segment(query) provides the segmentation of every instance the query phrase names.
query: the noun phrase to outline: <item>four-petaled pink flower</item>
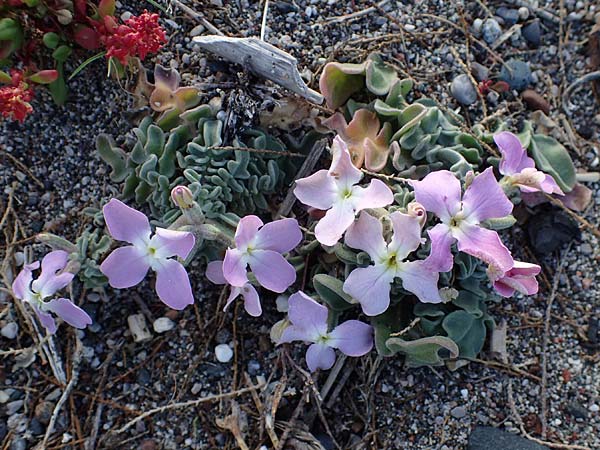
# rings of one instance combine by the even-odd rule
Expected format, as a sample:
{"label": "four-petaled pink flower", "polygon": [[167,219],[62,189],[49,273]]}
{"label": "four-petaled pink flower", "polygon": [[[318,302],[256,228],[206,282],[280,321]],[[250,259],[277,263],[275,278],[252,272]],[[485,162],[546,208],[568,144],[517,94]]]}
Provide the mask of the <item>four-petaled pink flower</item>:
{"label": "four-petaled pink flower", "polygon": [[373,179],[368,187],[364,188],[356,185],[362,178],[362,172],[353,165],[347,146],[338,135],[334,140],[332,146],[333,159],[329,170],[321,170],[308,177],[296,181],[295,195],[304,204],[322,210],[327,210],[325,216],[320,220],[315,229],[316,238],[322,244],[331,246],[337,243],[344,233],[353,222],[357,213],[363,209],[385,207],[393,202],[393,194],[389,187],[379,180]]}
{"label": "four-petaled pink flower", "polygon": [[457,241],[458,250],[478,258],[504,272],[508,271],[514,264],[510,251],[503,245],[497,232],[481,227],[480,223],[488,219],[504,217],[511,213],[513,206],[494,177],[492,168],[488,168],[474,178],[472,182],[461,197],[461,184],[451,171],[443,170],[428,174],[422,181],[412,181],[416,201],[420,203],[429,211],[433,213],[443,222],[433,227],[429,233],[444,242],[437,251],[443,253],[442,260],[448,259],[452,242]]}
{"label": "four-petaled pink flower", "polygon": [[328,311],[326,307],[321,305],[301,291],[290,296],[289,303],[288,317],[291,324],[283,332],[277,344],[295,341],[311,342],[306,354],[306,360],[309,370],[313,372],[318,369],[326,370],[331,368],[336,360],[334,349],[338,349],[346,355],[358,357],[367,354],[373,347],[373,328],[369,325],[357,320],[349,320],[342,323],[329,332],[327,323]]}
{"label": "four-petaled pink flower", "polygon": [[505,177],[500,183],[506,183],[512,186],[516,186],[523,192],[528,193],[541,191],[550,194],[564,195],[564,194],[551,175],[546,174],[536,169],[534,160],[527,155],[526,149],[523,148],[520,141],[517,136],[512,133],[504,131],[494,135],[494,140],[502,155],[499,166],[499,171]]}
{"label": "four-petaled pink flower", "polygon": [[525,295],[532,295],[538,293],[538,283],[535,277],[540,273],[541,269],[539,265],[519,261],[515,261],[514,265],[511,269],[504,273],[493,266],[490,266],[487,271],[488,276],[493,285],[494,289],[503,297],[510,297],[517,291]]}
{"label": "four-petaled pink flower", "polygon": [[225,307],[241,294],[244,298],[246,311],[253,316],[259,316],[262,312],[258,294],[248,280],[247,266],[249,266],[258,283],[262,286],[274,292],[281,293],[296,281],[296,272],[294,268],[282,255],[296,247],[303,238],[297,220],[288,218],[274,221],[264,225],[261,219],[253,215],[248,215],[241,219],[238,225],[234,239],[236,247],[227,249],[224,260],[212,262],[207,269],[207,277],[216,284],[229,284],[233,287]]}
{"label": "four-petaled pink flower", "polygon": [[165,304],[174,309],[180,310],[194,302],[190,283],[187,272],[181,263],[169,257],[176,256],[185,259],[193,248],[195,241],[193,233],[172,230],[161,228],[156,228],[154,236],[151,237],[151,228],[147,217],[142,213],[128,206],[116,199],[112,199],[103,208],[104,218],[110,234],[114,239],[127,242],[133,245],[115,249],[101,264],[100,269],[107,278],[111,286],[118,289],[131,287],[140,283],[144,278],[151,267],[156,273],[156,290],[159,297]]}
{"label": "four-petaled pink flower", "polygon": [[67,286],[74,279],[74,274],[69,272],[61,272],[66,267],[69,257],[67,252],[60,250],[49,252],[41,261],[41,275],[33,281],[33,271],[40,267],[40,262],[36,261],[30,265],[25,265],[12,284],[12,290],[17,298],[30,304],[42,324],[50,334],[54,334],[57,328],[55,321],[50,313],[54,313],[72,326],[78,328],[84,328],[93,322],[87,313],[69,300],[65,298],[57,298],[46,302],[46,299],[53,296],[57,292]]}
{"label": "four-petaled pink flower", "polygon": [[371,316],[381,314],[388,308],[390,301],[390,287],[395,278],[399,277],[402,281],[404,289],[416,295],[421,302],[438,303],[442,301],[437,286],[439,274],[431,260],[406,261],[407,256],[417,249],[422,242],[421,235],[421,226],[418,218],[399,212],[390,213],[389,217],[392,223],[393,234],[389,243],[384,240],[382,223],[378,219],[363,211],[359,218],[348,230],[345,237],[345,243],[350,247],[362,250],[368,253],[375,264],[362,268],[358,268],[351,272],[343,286],[344,291],[360,302],[364,314]]}

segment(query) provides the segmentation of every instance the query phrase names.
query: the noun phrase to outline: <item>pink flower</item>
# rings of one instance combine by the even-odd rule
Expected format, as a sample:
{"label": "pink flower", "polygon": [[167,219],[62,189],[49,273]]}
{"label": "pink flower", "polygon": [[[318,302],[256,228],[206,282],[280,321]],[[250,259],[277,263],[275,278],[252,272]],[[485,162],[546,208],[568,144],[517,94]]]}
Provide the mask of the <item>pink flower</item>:
{"label": "pink flower", "polygon": [[325,216],[320,220],[315,229],[316,238],[322,244],[331,246],[336,244],[348,228],[352,224],[357,213],[363,209],[385,207],[393,202],[393,193],[382,181],[373,179],[367,188],[356,186],[362,177],[362,173],[352,163],[347,146],[338,135],[334,140],[332,146],[333,159],[329,170],[321,170],[306,178],[297,180],[294,193],[299,200],[306,205],[323,210],[327,210]]}
{"label": "pink flower", "polygon": [[195,241],[193,233],[172,230],[161,228],[156,228],[154,236],[151,237],[151,228],[147,217],[142,213],[128,206],[116,199],[112,199],[103,208],[104,218],[110,234],[114,239],[128,242],[133,245],[115,249],[101,264],[100,269],[107,278],[111,286],[118,289],[131,287],[140,283],[144,278],[151,267],[156,273],[156,290],[159,297],[165,304],[174,309],[181,310],[194,301],[188,275],[182,264],[169,257],[176,256],[185,259],[193,248]]}
{"label": "pink flower", "polygon": [[351,272],[344,284],[343,290],[360,302],[363,311],[366,315],[373,316],[383,313],[388,308],[390,301],[390,285],[398,276],[402,281],[404,289],[416,295],[421,302],[438,303],[442,301],[437,286],[439,274],[433,261],[406,261],[407,256],[417,249],[422,242],[419,219],[396,211],[389,215],[394,231],[390,242],[386,243],[383,236],[383,228],[380,220],[363,211],[357,220],[346,233],[345,242],[348,246],[367,252],[375,264],[362,268],[358,268]]}
{"label": "pink flower", "polygon": [[445,261],[451,258],[450,247],[453,242],[457,241],[458,250],[476,257],[506,273],[513,265],[513,260],[509,251],[502,243],[497,232],[480,227],[480,223],[488,219],[504,217],[511,213],[513,206],[494,177],[492,168],[488,168],[474,178],[472,182],[461,197],[461,184],[451,171],[444,170],[430,173],[422,181],[412,181],[416,201],[420,203],[428,210],[432,212],[442,221],[430,230],[430,236],[435,236],[440,242],[437,249],[440,260]]}
{"label": "pink flower", "polygon": [[42,324],[50,334],[54,334],[57,328],[55,321],[50,313],[54,313],[72,326],[78,328],[84,328],[93,322],[87,313],[69,300],[65,298],[59,298],[48,301],[46,299],[55,295],[55,293],[67,286],[74,279],[74,274],[69,272],[62,272],[67,264],[69,256],[65,251],[57,250],[49,253],[42,259],[40,276],[33,281],[33,271],[40,267],[39,260],[25,266],[13,282],[12,289],[17,298],[30,304]]}
{"label": "pink flower", "polygon": [[527,152],[522,146],[517,136],[509,132],[501,132],[494,135],[494,140],[502,155],[500,162],[499,169],[500,173],[505,176],[504,181],[512,186],[517,186],[523,192],[529,193],[541,191],[550,194],[564,194],[551,175],[546,174],[536,169],[534,160],[527,156]]}
{"label": "pink flower", "polygon": [[373,328],[369,325],[356,320],[349,320],[340,324],[336,328],[329,332],[327,323],[328,315],[328,309],[300,291],[290,296],[288,315],[291,324],[283,332],[278,344],[296,341],[311,342],[306,354],[306,360],[309,370],[313,372],[318,369],[329,370],[335,362],[335,354],[334,349],[338,349],[343,353],[349,356],[361,356],[369,352],[373,346]]}
{"label": "pink flower", "polygon": [[282,255],[296,247],[302,239],[302,234],[296,219],[283,219],[271,222],[264,225],[260,218],[252,214],[241,219],[238,225],[234,239],[236,247],[227,249],[223,262],[218,261],[210,263],[207,269],[207,278],[217,284],[229,284],[233,287],[225,307],[241,294],[244,298],[246,311],[251,315],[258,316],[263,312],[256,289],[249,282],[247,271],[248,265],[260,285],[274,292],[281,293],[296,281],[296,272],[294,268]]}
{"label": "pink flower", "polygon": [[513,267],[504,274],[496,268],[490,266],[487,271],[488,276],[496,291],[503,297],[509,297],[513,295],[515,291],[521,292],[525,295],[532,295],[538,293],[538,283],[535,277],[540,273],[541,269],[538,265],[519,261],[515,261]]}

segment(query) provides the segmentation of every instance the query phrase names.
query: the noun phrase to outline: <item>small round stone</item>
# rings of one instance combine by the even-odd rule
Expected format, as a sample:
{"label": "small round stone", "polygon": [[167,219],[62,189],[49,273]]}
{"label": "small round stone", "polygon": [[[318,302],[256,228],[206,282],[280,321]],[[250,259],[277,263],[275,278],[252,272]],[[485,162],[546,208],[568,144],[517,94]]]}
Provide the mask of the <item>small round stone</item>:
{"label": "small round stone", "polygon": [[233,356],[233,351],[229,345],[225,344],[220,344],[215,347],[215,355],[217,360],[222,363],[225,363],[230,362]]}
{"label": "small round stone", "polygon": [[170,319],[167,317],[163,317],[156,319],[153,323],[153,328],[155,332],[160,334],[171,330],[175,327],[175,323]]}
{"label": "small round stone", "polygon": [[502,30],[498,22],[495,19],[491,18],[485,20],[482,27],[482,35],[484,40],[490,45],[497,41],[502,34]]}
{"label": "small round stone", "polygon": [[454,98],[464,105],[470,105],[474,103],[477,99],[477,93],[474,87],[469,78],[466,74],[461,74],[456,77],[452,82],[450,88],[451,93]]}
{"label": "small round stone", "polygon": [[0,330],[0,334],[4,337],[11,340],[15,339],[17,337],[18,331],[19,328],[17,323],[15,322],[9,322],[9,323],[3,326]]}

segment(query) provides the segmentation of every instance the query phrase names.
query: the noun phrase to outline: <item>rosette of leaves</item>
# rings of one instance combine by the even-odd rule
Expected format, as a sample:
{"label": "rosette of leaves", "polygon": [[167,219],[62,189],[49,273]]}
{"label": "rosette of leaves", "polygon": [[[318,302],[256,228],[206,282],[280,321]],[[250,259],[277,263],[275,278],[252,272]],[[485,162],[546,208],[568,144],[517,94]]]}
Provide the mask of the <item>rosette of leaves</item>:
{"label": "rosette of leaves", "polygon": [[97,149],[102,159],[112,167],[111,180],[118,183],[123,183],[122,198],[135,200],[138,205],[148,205],[154,217],[161,218],[163,223],[172,223],[179,213],[170,200],[170,190],[177,185],[188,185],[208,218],[215,218],[229,212],[241,215],[266,212],[270,209],[267,197],[278,192],[296,171],[282,141],[259,129],[244,129],[229,148],[223,146],[223,121],[216,117],[216,112],[207,105],[202,105],[178,115],[181,123],[166,132],[148,116],[132,131],[123,147],[118,147],[108,135],[100,135],[97,139]]}
{"label": "rosette of leaves", "polygon": [[[355,165],[374,171],[394,170],[401,177],[419,178],[434,170],[448,169],[462,176],[482,163],[482,147],[474,137],[462,131],[456,120],[441,110],[433,100],[421,98],[412,103],[407,100],[414,83],[409,79],[399,79],[393,68],[387,66],[378,55],[371,55],[363,64],[345,64],[334,62],[326,65],[321,76],[320,85],[329,107],[342,109],[323,124],[335,130],[348,143]],[[357,102],[354,98],[368,102]]]}

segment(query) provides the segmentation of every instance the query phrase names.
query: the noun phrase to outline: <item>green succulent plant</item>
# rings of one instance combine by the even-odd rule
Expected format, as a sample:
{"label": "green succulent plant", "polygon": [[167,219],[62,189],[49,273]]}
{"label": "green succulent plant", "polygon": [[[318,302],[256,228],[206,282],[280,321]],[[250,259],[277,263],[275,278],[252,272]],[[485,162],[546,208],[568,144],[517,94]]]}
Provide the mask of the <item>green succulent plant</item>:
{"label": "green succulent plant", "polygon": [[148,205],[154,217],[161,218],[162,222],[168,224],[173,222],[180,213],[170,199],[170,192],[173,187],[183,184],[189,187],[208,218],[216,218],[228,212],[243,215],[270,211],[268,196],[278,193],[285,184],[290,182],[297,169],[290,157],[285,157],[288,148],[282,141],[260,129],[246,129],[226,148],[223,142],[224,124],[209,105],[201,105],[178,116],[178,124],[172,128],[161,126],[153,121],[151,117],[146,117],[129,135],[124,146],[118,147],[109,135],[99,135],[96,142],[99,156],[112,167],[111,180],[123,184],[122,199],[134,199],[138,205]]}

